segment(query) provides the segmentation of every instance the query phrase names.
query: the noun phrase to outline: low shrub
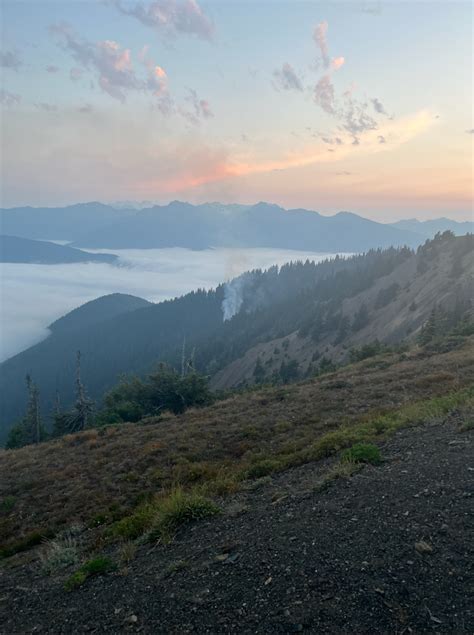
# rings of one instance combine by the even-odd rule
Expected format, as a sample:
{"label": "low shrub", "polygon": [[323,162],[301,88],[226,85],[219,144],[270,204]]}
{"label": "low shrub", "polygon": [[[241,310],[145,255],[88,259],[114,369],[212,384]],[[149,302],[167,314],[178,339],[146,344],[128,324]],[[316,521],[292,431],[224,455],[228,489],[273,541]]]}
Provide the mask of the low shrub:
{"label": "low shrub", "polygon": [[123,518],[114,524],[110,529],[110,535],[116,537],[128,540],[132,540],[137,538],[144,534],[151,526],[155,512],[152,504],[147,504],[137,508],[132,514]]}
{"label": "low shrub", "polygon": [[170,493],[167,497],[158,501],[155,508],[155,517],[150,537],[155,538],[160,538],[166,541],[170,541],[178,529],[188,523],[218,514],[222,511],[210,500],[195,492],[185,492],[181,488],[177,488]]}
{"label": "low shrub", "polygon": [[109,558],[101,556],[88,561],[81,566],[73,575],[69,577],[65,584],[65,588],[67,591],[71,591],[79,587],[90,577],[107,573],[115,568],[113,561]]}
{"label": "low shrub", "polygon": [[41,567],[43,572],[48,575],[74,564],[78,562],[78,552],[77,541],[73,534],[69,532],[58,538],[45,541],[43,550],[40,554]]}
{"label": "low shrub", "polygon": [[369,443],[358,443],[343,452],[341,457],[342,461],[345,461],[353,463],[369,463],[375,465],[381,463],[382,460],[380,450],[376,445]]}
{"label": "low shrub", "polygon": [[190,522],[217,514],[221,511],[212,501],[206,498],[197,490],[186,492],[179,487],[170,492],[167,496],[155,498],[152,502],[146,504],[136,509],[134,513],[120,520],[111,528],[110,533],[113,537],[117,537],[128,540],[133,540],[148,533],[149,538],[154,539],[160,538],[166,541],[170,540],[179,527]]}

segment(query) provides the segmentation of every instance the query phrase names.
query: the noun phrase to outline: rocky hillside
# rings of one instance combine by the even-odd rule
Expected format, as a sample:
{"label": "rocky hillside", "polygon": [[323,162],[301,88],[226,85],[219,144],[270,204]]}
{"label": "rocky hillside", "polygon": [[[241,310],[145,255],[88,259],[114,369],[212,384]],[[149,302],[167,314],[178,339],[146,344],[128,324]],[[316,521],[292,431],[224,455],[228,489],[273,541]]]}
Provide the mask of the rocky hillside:
{"label": "rocky hillside", "polygon": [[472,440],[474,367],[472,337],[444,342],[445,353],[416,348],[403,354],[388,353],[302,383],[244,393],[203,409],[144,422],[88,431],[43,444],[0,453],[0,613],[7,633],[159,632],[174,633],[267,633],[433,632],[468,634],[474,627],[472,610],[468,602],[467,581],[472,574],[472,554],[464,530],[471,524],[469,475],[474,458]]}
{"label": "rocky hillside", "polygon": [[[324,357],[336,363],[348,362],[350,348],[358,348],[376,341],[389,345],[414,340],[435,307],[448,312],[454,310],[469,311],[474,293],[474,253],[472,249],[472,239],[465,237],[457,239],[450,239],[445,243],[430,243],[426,250],[422,249],[386,275],[376,279],[370,287],[355,295],[344,299],[337,317],[339,328],[325,330],[321,327],[318,298],[314,297],[314,312],[299,329],[249,348],[247,353],[224,368],[213,378],[212,383],[215,388],[224,388],[255,382],[255,369],[257,362],[263,366],[263,380],[271,378],[283,365],[295,360],[298,364],[300,374],[311,373]],[[362,316],[358,324],[357,316]]]}

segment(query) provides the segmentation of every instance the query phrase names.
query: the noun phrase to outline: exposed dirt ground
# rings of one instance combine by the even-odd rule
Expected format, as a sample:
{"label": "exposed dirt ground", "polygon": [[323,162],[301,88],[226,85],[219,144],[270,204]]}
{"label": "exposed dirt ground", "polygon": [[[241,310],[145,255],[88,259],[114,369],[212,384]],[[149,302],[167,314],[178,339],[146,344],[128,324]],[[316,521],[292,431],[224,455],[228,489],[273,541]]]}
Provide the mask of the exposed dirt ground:
{"label": "exposed dirt ground", "polygon": [[368,466],[348,479],[339,479],[321,491],[317,484],[325,462],[313,463],[288,471],[227,499],[225,513],[182,530],[170,545],[142,545],[126,569],[87,580],[83,587],[69,593],[63,589],[64,579],[44,577],[37,562],[0,572],[0,630],[2,634],[31,633],[139,632],[144,633],[371,633],[473,633],[473,489],[474,459],[472,431],[460,432],[460,424],[472,421],[474,413],[470,412],[420,427],[402,430],[381,446],[384,462],[380,467]]}

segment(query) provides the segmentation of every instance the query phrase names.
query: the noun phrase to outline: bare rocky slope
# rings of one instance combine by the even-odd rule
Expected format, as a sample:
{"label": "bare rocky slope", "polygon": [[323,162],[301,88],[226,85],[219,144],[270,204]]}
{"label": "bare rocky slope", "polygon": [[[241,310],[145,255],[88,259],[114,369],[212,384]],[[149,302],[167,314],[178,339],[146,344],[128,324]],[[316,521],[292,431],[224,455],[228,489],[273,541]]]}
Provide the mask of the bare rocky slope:
{"label": "bare rocky slope", "polygon": [[[340,340],[332,333],[315,342],[310,336],[302,337],[298,331],[290,332],[283,337],[253,346],[241,357],[232,362],[213,377],[212,386],[217,389],[234,387],[244,383],[253,383],[255,366],[259,357],[268,378],[284,361],[297,360],[302,373],[307,372],[310,366],[324,356],[337,363],[347,362],[349,348],[362,346],[377,339],[382,343],[390,345],[401,342],[415,340],[433,307],[453,308],[456,303],[458,293],[465,298],[474,296],[473,282],[474,278],[474,253],[470,250],[465,252],[460,262],[459,272],[453,274],[452,253],[438,249],[436,260],[432,260],[426,270],[420,270],[419,259],[416,255],[401,264],[390,274],[376,280],[370,288],[342,302],[342,314],[351,320],[364,304],[367,309],[369,319],[364,327],[354,333],[350,328]],[[381,303],[381,295],[391,287],[395,289],[394,296],[385,304]]]}

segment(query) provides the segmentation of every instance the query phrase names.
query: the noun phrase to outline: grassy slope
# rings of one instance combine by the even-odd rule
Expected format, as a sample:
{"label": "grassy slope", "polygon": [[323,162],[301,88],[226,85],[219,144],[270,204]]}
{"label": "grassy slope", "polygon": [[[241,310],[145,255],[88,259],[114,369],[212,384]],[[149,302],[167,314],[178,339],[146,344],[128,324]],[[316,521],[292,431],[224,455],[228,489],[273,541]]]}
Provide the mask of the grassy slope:
{"label": "grassy slope", "polygon": [[[207,495],[222,494],[237,487],[242,478],[261,475],[325,456],[357,441],[416,422],[427,415],[439,413],[471,398],[465,389],[474,385],[473,342],[472,337],[460,349],[442,354],[413,353],[401,356],[393,354],[371,359],[317,379],[281,388],[267,388],[235,396],[205,409],[190,411],[179,417],[168,416],[160,421],[88,431],[39,446],[0,452],[0,544],[9,545],[25,537],[35,540],[35,533],[51,534],[78,521],[89,523],[111,522],[130,512],[148,495],[159,494],[178,484],[185,488],[198,487]],[[455,393],[459,396],[430,404],[412,405],[421,401]]]}

